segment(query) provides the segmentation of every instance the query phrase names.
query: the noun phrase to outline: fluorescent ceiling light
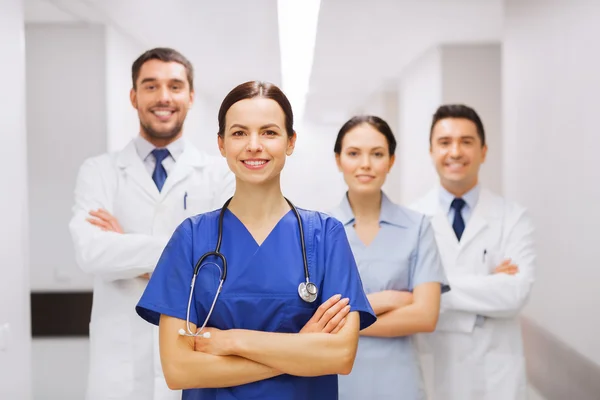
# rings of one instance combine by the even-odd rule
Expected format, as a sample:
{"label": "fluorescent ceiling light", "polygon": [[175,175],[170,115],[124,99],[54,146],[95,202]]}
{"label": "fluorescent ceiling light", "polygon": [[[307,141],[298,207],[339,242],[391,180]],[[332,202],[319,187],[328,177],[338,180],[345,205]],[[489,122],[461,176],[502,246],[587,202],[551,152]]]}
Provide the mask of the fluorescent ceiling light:
{"label": "fluorescent ceiling light", "polygon": [[320,0],[278,0],[278,21],[282,76],[282,87],[291,103],[294,110],[295,122],[301,123],[304,113],[306,98],[308,93],[309,83],[313,62],[318,20],[320,5]]}

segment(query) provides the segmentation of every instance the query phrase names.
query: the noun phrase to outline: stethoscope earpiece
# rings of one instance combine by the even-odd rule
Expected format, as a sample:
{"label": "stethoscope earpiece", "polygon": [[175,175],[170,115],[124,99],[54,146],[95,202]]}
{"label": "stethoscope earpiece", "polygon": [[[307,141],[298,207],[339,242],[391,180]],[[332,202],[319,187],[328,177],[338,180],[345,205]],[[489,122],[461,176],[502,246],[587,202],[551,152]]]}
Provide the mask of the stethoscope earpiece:
{"label": "stethoscope earpiece", "polygon": [[210,332],[196,333],[196,334],[184,331],[186,330],[182,328],[178,331],[178,332],[180,336],[200,337],[206,338],[210,338],[211,336]]}

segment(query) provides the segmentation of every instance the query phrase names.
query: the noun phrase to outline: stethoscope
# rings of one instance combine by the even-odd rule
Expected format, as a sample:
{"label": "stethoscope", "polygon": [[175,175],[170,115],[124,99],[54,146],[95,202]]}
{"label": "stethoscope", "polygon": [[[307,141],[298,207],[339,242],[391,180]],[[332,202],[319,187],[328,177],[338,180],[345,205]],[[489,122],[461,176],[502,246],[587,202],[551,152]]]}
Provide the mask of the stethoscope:
{"label": "stethoscope", "polygon": [[[223,223],[224,214],[232,198],[229,198],[220,210],[218,225],[218,237],[216,247],[214,251],[210,251],[202,255],[198,260],[195,266],[190,288],[190,292],[188,300],[186,318],[186,323],[187,333],[183,328],[179,330],[179,334],[183,336],[201,336],[205,338],[210,338],[210,332],[202,333],[213,311],[214,307],[227,275],[227,261],[224,255],[220,251],[222,239]],[[191,331],[190,324],[190,312],[197,275],[202,267],[209,264],[214,265],[220,270],[220,282],[208,313],[200,329],[195,333]],[[301,217],[296,208],[286,197],[285,199],[294,213],[298,223],[304,268],[305,281],[301,282],[298,287],[298,293],[301,299],[308,303],[312,303],[316,300],[318,293],[318,288],[310,279],[305,242]],[[222,268],[215,262],[204,262],[207,258],[213,256],[219,258],[222,263]]]}

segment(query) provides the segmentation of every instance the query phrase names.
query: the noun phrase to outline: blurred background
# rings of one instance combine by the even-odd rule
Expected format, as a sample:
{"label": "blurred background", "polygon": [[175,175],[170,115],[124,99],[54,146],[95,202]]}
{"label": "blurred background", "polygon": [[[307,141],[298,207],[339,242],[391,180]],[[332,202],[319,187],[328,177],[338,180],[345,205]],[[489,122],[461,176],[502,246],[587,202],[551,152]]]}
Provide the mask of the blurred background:
{"label": "blurred background", "polygon": [[216,154],[217,111],[223,97],[237,84],[250,80],[266,80],[281,86],[290,98],[296,115],[297,149],[284,170],[284,193],[300,207],[327,210],[338,204],[346,187],[332,157],[334,140],[341,125],[354,114],[371,113],[388,120],[398,139],[397,162],[385,186],[393,201],[407,205],[425,193],[437,179],[428,154],[428,137],[432,114],[441,103],[461,102],[477,109],[487,130],[489,153],[480,178],[485,186],[527,207],[535,220],[538,255],[537,281],[522,321],[532,399],[600,399],[600,251],[600,183],[598,118],[600,106],[600,2],[593,0],[220,0],[0,0],[0,75],[2,79],[0,135],[4,144],[0,164],[6,178],[0,190],[0,208],[3,212],[0,247],[0,399],[82,399],[87,377],[87,335],[92,279],[77,268],[68,229],[76,174],[84,158],[121,148],[138,133],[138,116],[129,103],[131,64],[144,50],[159,46],[173,47],[188,57],[195,67],[196,100],[186,122],[184,135],[205,152]]}

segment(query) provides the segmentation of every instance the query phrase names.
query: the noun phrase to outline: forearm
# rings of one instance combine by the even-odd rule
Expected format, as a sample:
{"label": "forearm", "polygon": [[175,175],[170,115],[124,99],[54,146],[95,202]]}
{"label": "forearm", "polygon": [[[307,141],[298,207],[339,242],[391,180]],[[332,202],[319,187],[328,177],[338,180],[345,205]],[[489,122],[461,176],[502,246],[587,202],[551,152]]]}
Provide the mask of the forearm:
{"label": "forearm", "polygon": [[381,337],[385,337],[389,338],[394,337],[406,336],[422,332],[432,332],[435,328],[437,321],[437,314],[425,309],[422,305],[412,304],[404,307],[398,308],[379,316],[377,320],[374,324],[360,332],[361,336]]}
{"label": "forearm", "polygon": [[215,388],[231,387],[259,381],[281,375],[276,369],[261,364],[238,356],[216,356],[195,351],[191,348],[182,354],[176,362],[167,363],[163,362],[163,368],[168,385],[172,389]]}
{"label": "forearm", "polygon": [[238,344],[234,351],[242,357],[264,364],[288,374],[299,376],[315,376],[345,373],[349,360],[354,358],[353,350],[339,341],[335,334],[318,333],[302,334],[289,334],[253,331],[239,331]]}
{"label": "forearm", "polygon": [[[387,313],[396,309],[404,307],[412,303],[412,293],[405,291],[389,291],[382,291],[368,294],[367,297],[370,304],[376,315],[377,316]],[[389,296],[392,292],[396,296]],[[405,296],[397,296],[400,294],[405,294]]]}
{"label": "forearm", "polygon": [[378,317],[401,306],[390,302],[387,296],[384,295],[384,292],[377,292],[373,293],[367,294],[367,298],[371,307],[375,313],[375,314]]}
{"label": "forearm", "polygon": [[83,271],[91,274],[98,275],[107,280],[128,279],[153,271],[168,240],[168,236],[158,237],[142,234],[104,232],[83,219],[79,221],[75,220],[70,223],[71,235],[74,243],[77,262]]}
{"label": "forearm", "polygon": [[[282,374],[272,368],[237,356],[219,356],[196,351],[193,337],[183,337],[176,333],[186,325],[185,321],[165,315],[161,315],[159,327],[159,337],[161,362],[166,382],[171,389],[214,388],[237,386],[270,378]],[[196,331],[196,326],[191,324],[192,331]]]}
{"label": "forearm", "polygon": [[527,302],[531,288],[533,284],[533,279],[530,275],[520,272],[515,275],[499,274],[484,276],[469,276],[449,277],[450,285],[453,289],[442,297],[442,309],[463,311],[494,318],[503,318],[515,316]]}
{"label": "forearm", "polygon": [[348,315],[348,321],[342,330],[335,334],[322,333],[292,334],[239,330],[234,333],[233,347],[232,352],[237,355],[271,367],[288,374],[299,376],[317,376],[333,374],[349,374],[352,368],[358,343],[358,330],[359,322],[357,312]]}

